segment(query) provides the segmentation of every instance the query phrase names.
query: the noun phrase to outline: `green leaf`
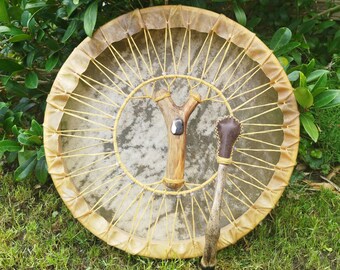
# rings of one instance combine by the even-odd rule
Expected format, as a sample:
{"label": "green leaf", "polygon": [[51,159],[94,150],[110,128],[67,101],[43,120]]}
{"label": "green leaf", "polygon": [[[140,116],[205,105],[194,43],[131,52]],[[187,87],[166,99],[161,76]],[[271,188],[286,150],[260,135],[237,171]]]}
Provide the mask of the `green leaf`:
{"label": "green leaf", "polygon": [[247,23],[247,28],[253,30],[255,26],[256,27],[262,20],[262,18],[260,17],[254,17],[250,19]]}
{"label": "green leaf", "polygon": [[12,95],[18,97],[26,97],[28,96],[27,89],[18,83],[14,81],[10,80],[9,80],[5,86],[6,91],[8,92],[9,96]]}
{"label": "green leaf", "polygon": [[98,1],[95,1],[89,5],[85,12],[84,19],[84,29],[86,34],[90,37],[92,36],[93,32],[96,22],[97,18],[98,6]]}
{"label": "green leaf", "polygon": [[[0,102],[0,117],[3,117],[8,110],[10,105],[10,104],[4,102]],[[1,123],[0,121],[0,125],[1,127]]]}
{"label": "green leaf", "polygon": [[33,71],[31,71],[26,75],[25,82],[25,86],[30,89],[34,89],[38,87],[38,78],[37,74]]}
{"label": "green leaf", "polygon": [[34,12],[29,18],[27,22],[28,27],[31,32],[34,33],[38,30],[37,23],[34,17],[39,11],[43,9],[44,8],[40,8],[40,9]]}
{"label": "green leaf", "polygon": [[45,32],[41,29],[39,29],[37,33],[36,41],[37,40],[39,42],[41,42],[45,35]]}
{"label": "green leaf", "polygon": [[319,132],[314,122],[314,117],[309,113],[304,113],[300,115],[300,118],[302,125],[307,133],[311,138],[314,142],[317,142],[319,136]]}
{"label": "green leaf", "polygon": [[70,38],[77,28],[77,21],[75,20],[73,20],[69,25],[66,30],[61,40],[62,43],[64,43]]}
{"label": "green leaf", "polygon": [[51,38],[49,39],[45,42],[48,48],[53,51],[58,51],[60,48],[59,43],[55,40]]}
{"label": "green leaf", "polygon": [[6,34],[14,36],[16,35],[25,34],[22,30],[12,25],[10,26],[0,26],[1,32],[5,33]]}
{"label": "green leaf", "polygon": [[5,26],[0,26],[0,33],[6,33],[11,31],[11,29],[9,27]]}
{"label": "green leaf", "polygon": [[304,108],[308,108],[313,105],[313,95],[312,95],[307,87],[296,87],[298,88],[294,89],[294,94],[298,103]]}
{"label": "green leaf", "polygon": [[[313,97],[316,97],[323,92],[329,88],[327,87],[319,87],[314,91],[312,93]],[[310,86],[309,88],[312,92],[314,85],[312,85],[312,90]]]}
{"label": "green leaf", "polygon": [[35,168],[35,174],[39,182],[42,184],[46,183],[46,182],[48,175],[47,164],[45,158],[42,158],[38,160]]}
{"label": "green leaf", "polygon": [[307,85],[306,81],[306,77],[305,77],[304,73],[301,72],[299,73],[300,77],[299,86],[302,87],[306,87]]}
{"label": "green leaf", "polygon": [[32,64],[34,60],[36,52],[33,50],[34,51],[30,51],[27,56],[26,61],[26,63],[28,67],[32,67]]}
{"label": "green leaf", "polygon": [[31,123],[31,126],[30,131],[32,131],[32,134],[39,136],[42,136],[43,134],[43,129],[41,125],[35,120],[33,119]]}
{"label": "green leaf", "polygon": [[16,181],[21,181],[28,177],[34,169],[36,165],[37,162],[36,155],[34,155],[30,158],[24,163],[17,168],[14,173],[14,177]]}
{"label": "green leaf", "polygon": [[42,143],[42,138],[41,140],[40,136],[28,134],[26,133],[20,133],[18,137],[18,141],[23,145],[30,146],[37,145],[41,145]]}
{"label": "green leaf", "polygon": [[6,23],[10,23],[9,17],[8,14],[8,9],[6,3],[6,1],[4,0],[0,0],[0,22]]}
{"label": "green leaf", "polygon": [[[325,109],[332,108],[340,105],[340,92],[339,94],[340,90],[339,89],[335,90],[338,92],[338,95],[329,103],[323,107]],[[331,91],[333,90],[328,90]]]}
{"label": "green leaf", "polygon": [[278,56],[279,56],[289,53],[294,49],[300,46],[302,44],[299,42],[291,42],[287,44],[276,50],[275,54]]}
{"label": "green leaf", "polygon": [[325,21],[323,22],[318,25],[318,31],[315,33],[320,33],[326,29],[335,25],[336,25],[336,22],[334,21]]}
{"label": "green leaf", "polygon": [[300,71],[295,71],[291,72],[288,76],[288,79],[292,82],[297,81],[299,79],[300,75]]}
{"label": "green leaf", "polygon": [[18,34],[20,35],[16,35],[10,38],[8,41],[11,42],[16,43],[14,42],[19,42],[31,39],[32,38],[31,35],[25,34]]}
{"label": "green leaf", "polygon": [[19,135],[19,131],[17,125],[13,125],[11,131],[12,129],[12,133],[17,137]]}
{"label": "green leaf", "polygon": [[330,72],[327,70],[316,70],[312,72],[307,78],[307,83],[309,83],[316,80],[320,77],[325,74],[327,74]]}
{"label": "green leaf", "polygon": [[18,152],[10,152],[7,156],[7,161],[8,163],[12,163],[17,160]]}
{"label": "green leaf", "polygon": [[314,58],[307,64],[306,68],[307,70],[306,69],[306,74],[309,75],[311,73],[315,66],[316,62]]}
{"label": "green leaf", "polygon": [[289,60],[285,57],[282,56],[278,57],[278,59],[282,67],[286,70],[289,65]]}
{"label": "green leaf", "polygon": [[36,103],[31,101],[30,99],[26,98],[22,98],[15,106],[12,110],[14,111],[12,112],[21,112],[23,113],[27,111],[33,107],[37,105]]}
{"label": "green leaf", "polygon": [[[315,25],[316,24],[316,20],[307,20],[307,21],[303,23],[300,25],[299,26],[298,33],[303,34],[309,32],[311,32],[312,29]],[[311,34],[313,34],[312,32]]]}
{"label": "green leaf", "polygon": [[233,8],[236,19],[241,25],[246,26],[247,20],[246,15],[243,9],[238,5],[236,1],[234,1],[233,6]]}
{"label": "green leaf", "polygon": [[24,66],[21,65],[17,63],[17,62],[10,59],[0,59],[0,71],[11,73],[24,69]]}
{"label": "green leaf", "polygon": [[59,8],[58,8],[56,12],[55,11],[56,18],[65,19],[67,16],[66,8],[67,7],[63,6]]}
{"label": "green leaf", "polygon": [[14,120],[15,120],[14,116],[9,116],[11,117],[7,117],[3,122],[3,127],[6,132],[10,133],[14,124]]}
{"label": "green leaf", "polygon": [[9,81],[10,81],[11,76],[2,75],[1,77],[0,75],[0,82],[4,85],[2,86],[6,86],[8,82]]}
{"label": "green leaf", "polygon": [[19,111],[20,112],[16,112],[13,114],[15,118],[15,122],[17,123],[21,123],[23,112]]}
{"label": "green leaf", "polygon": [[30,159],[31,157],[36,155],[36,151],[34,150],[27,150],[23,147],[21,151],[18,152],[18,158],[19,166],[23,165],[26,161]]}
{"label": "green leaf", "polygon": [[292,33],[290,29],[285,27],[281,27],[283,28],[278,29],[275,33],[271,40],[270,44],[270,48],[275,51],[276,51],[285,45],[288,44],[291,39],[292,35]]}
{"label": "green leaf", "polygon": [[25,9],[34,9],[48,6],[46,2],[45,0],[45,2],[43,1],[39,2],[28,3],[26,4]]}
{"label": "green leaf", "polygon": [[37,152],[37,159],[39,160],[43,157],[45,156],[44,148],[43,144]]}
{"label": "green leaf", "polygon": [[330,103],[338,96],[340,96],[340,90],[328,90],[318,95],[315,99],[314,106],[318,108],[322,108],[329,104]]}
{"label": "green leaf", "polygon": [[79,4],[78,2],[78,4],[74,4],[73,1],[71,1],[67,0],[69,1],[64,1],[63,4],[66,5],[66,9],[67,15],[69,18],[72,14],[77,8]]}
{"label": "green leaf", "polygon": [[340,44],[340,37],[336,37],[338,38],[334,38],[331,42],[328,43],[328,47],[329,53],[337,53],[339,52]]}
{"label": "green leaf", "polygon": [[8,9],[9,16],[14,20],[20,21],[21,16],[23,11],[20,7],[16,6],[13,6]]}
{"label": "green leaf", "polygon": [[8,109],[9,108],[9,104],[5,102],[0,102],[0,110],[2,110],[4,108]]}
{"label": "green leaf", "polygon": [[31,13],[29,11],[25,10],[21,15],[21,18],[20,22],[23,27],[28,27],[28,23],[31,16]]}
{"label": "green leaf", "polygon": [[57,64],[59,60],[59,58],[58,54],[54,54],[52,55],[48,58],[48,59],[45,64],[45,70],[48,71],[54,70],[53,69]]}
{"label": "green leaf", "polygon": [[291,52],[291,54],[297,64],[300,65],[302,61],[301,53],[299,51],[295,50]]}
{"label": "green leaf", "polygon": [[328,79],[327,74],[323,74],[323,75],[319,77],[319,78],[312,89],[313,90],[311,90],[314,97],[318,95],[323,92],[326,88]]}
{"label": "green leaf", "polygon": [[21,145],[18,142],[10,140],[4,140],[0,141],[0,152],[7,152],[5,151],[12,152],[16,152],[20,150],[21,149]]}

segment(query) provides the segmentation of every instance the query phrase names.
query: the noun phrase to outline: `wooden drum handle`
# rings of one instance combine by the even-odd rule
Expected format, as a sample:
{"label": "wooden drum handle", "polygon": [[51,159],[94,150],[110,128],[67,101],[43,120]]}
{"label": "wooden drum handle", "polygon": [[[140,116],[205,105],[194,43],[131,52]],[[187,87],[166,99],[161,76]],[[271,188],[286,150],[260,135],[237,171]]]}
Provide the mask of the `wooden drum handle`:
{"label": "wooden drum handle", "polygon": [[201,100],[198,93],[191,92],[185,104],[181,106],[177,106],[171,97],[170,92],[164,90],[160,90],[154,93],[154,98],[163,115],[167,129],[168,139],[168,151],[167,164],[165,176],[163,179],[165,185],[169,188],[177,190],[183,186],[184,182],[184,174],[186,150],[186,135],[187,125],[190,115]]}

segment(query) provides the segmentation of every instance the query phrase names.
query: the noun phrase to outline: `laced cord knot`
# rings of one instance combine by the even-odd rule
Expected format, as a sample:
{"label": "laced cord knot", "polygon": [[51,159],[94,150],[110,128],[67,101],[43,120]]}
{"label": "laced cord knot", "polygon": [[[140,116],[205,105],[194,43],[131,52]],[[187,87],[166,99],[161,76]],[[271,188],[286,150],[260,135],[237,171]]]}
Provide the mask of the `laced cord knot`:
{"label": "laced cord knot", "polygon": [[165,177],[163,177],[163,182],[166,184],[176,184],[176,185],[180,184],[184,184],[185,180],[183,179],[172,179]]}
{"label": "laced cord knot", "polygon": [[225,158],[218,155],[217,154],[216,159],[218,164],[222,164],[227,165],[232,163],[232,159],[231,157],[229,158]]}

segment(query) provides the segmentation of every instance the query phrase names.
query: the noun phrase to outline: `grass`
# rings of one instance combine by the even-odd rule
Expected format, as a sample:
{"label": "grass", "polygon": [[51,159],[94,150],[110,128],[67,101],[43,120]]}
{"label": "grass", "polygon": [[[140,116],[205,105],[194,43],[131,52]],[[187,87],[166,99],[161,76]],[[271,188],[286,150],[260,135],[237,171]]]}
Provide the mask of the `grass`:
{"label": "grass", "polygon": [[[155,260],[131,255],[110,246],[99,240],[80,225],[71,215],[62,202],[52,184],[38,189],[33,184],[25,183],[14,183],[11,175],[0,176],[0,269],[134,269],[195,269],[199,258],[188,260]],[[313,192],[308,190],[303,184],[295,183],[288,187],[278,207],[251,233],[234,245],[219,252],[218,257],[218,269],[339,269],[340,239],[339,233],[340,215],[339,196],[329,191]]]}

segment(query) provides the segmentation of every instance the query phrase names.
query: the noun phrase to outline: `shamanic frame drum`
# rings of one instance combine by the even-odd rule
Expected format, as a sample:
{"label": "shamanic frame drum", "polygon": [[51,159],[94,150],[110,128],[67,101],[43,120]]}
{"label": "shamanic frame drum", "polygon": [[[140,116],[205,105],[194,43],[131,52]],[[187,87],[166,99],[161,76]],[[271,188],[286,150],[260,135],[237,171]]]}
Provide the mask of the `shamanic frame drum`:
{"label": "shamanic frame drum", "polygon": [[227,171],[221,204],[221,231],[217,246],[220,249],[234,243],[254,228],[270,211],[275,205],[289,181],[297,155],[299,138],[299,114],[291,86],[280,64],[273,54],[253,33],[226,17],[206,10],[183,6],[159,6],[134,11],[116,18],[98,29],[92,38],[86,38],[72,53],[59,72],[47,100],[44,127],[45,150],[50,174],[61,197],[74,216],[91,232],[109,244],[133,254],[157,258],[187,258],[201,256],[204,248],[204,237],[213,201],[218,165],[216,158],[218,143],[214,133],[216,121],[221,117],[228,116],[238,120],[242,130],[233,148]]}

